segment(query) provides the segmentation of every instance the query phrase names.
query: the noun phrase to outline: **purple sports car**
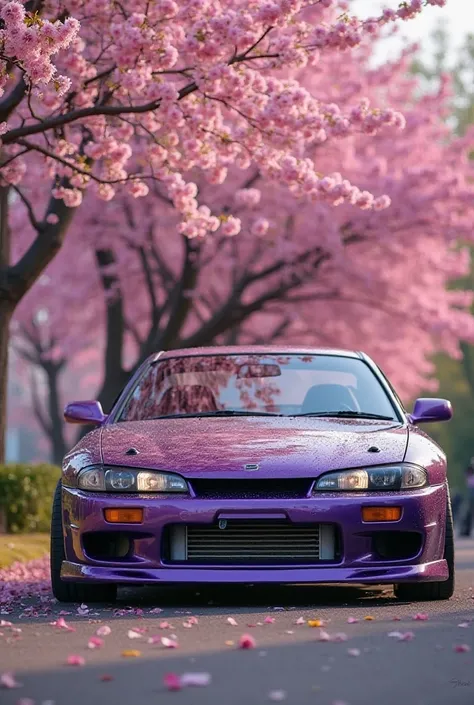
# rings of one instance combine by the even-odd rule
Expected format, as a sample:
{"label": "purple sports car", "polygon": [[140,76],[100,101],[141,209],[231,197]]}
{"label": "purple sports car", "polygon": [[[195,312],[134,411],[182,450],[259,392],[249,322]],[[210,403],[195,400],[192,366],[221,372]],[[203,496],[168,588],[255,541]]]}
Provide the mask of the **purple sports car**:
{"label": "purple sports car", "polygon": [[409,415],[380,369],[363,353],[331,350],[263,347],[179,349],[154,355],[137,371],[106,417],[97,401],[70,403],[64,413],[67,421],[97,426],[67,454],[53,504],[51,547],[51,575],[54,595],[61,601],[113,601],[118,585],[225,583],[313,583],[394,584],[396,595],[404,600],[449,599],[454,589],[453,525],[444,453],[417,425],[451,419],[451,403],[438,399],[419,399]]}

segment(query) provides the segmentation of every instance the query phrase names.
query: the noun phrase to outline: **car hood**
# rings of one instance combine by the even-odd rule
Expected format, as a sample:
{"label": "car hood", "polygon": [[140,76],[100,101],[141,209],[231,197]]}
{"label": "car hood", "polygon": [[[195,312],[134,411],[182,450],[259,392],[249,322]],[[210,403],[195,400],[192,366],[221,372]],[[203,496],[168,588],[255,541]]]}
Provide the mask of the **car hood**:
{"label": "car hood", "polygon": [[[258,478],[293,477],[314,477],[329,470],[399,462],[403,460],[406,452],[408,433],[407,427],[395,422],[364,420],[300,418],[249,417],[209,418],[166,419],[112,424],[103,427],[101,437],[101,454],[103,463],[173,471],[189,477],[222,478],[249,477],[250,473],[243,468],[248,464],[258,464]],[[133,447],[139,454],[127,454]],[[373,446],[380,450],[374,453]]]}

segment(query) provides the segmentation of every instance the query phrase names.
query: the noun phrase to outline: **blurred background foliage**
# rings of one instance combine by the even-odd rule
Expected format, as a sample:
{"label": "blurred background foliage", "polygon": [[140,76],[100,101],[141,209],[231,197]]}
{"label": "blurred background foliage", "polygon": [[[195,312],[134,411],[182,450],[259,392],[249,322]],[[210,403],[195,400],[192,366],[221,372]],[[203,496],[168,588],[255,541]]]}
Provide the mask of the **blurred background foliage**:
{"label": "blurred background foliage", "polygon": [[[443,448],[448,456],[450,484],[453,490],[465,493],[465,471],[470,459],[474,454],[474,346],[462,344],[463,360],[453,360],[442,354],[436,360],[437,376],[439,380],[439,396],[450,399],[454,408],[454,419],[448,424],[439,424],[426,429],[429,433]],[[450,43],[449,31],[440,24],[432,35],[433,53],[426,59],[417,58],[412,67],[413,72],[424,77],[428,86],[435,86],[442,74],[449,74],[452,80],[453,91],[450,114],[446,118],[459,134],[464,135],[467,129],[474,125],[474,34],[468,34],[460,49],[453,54]],[[459,282],[459,286],[474,291],[474,248],[471,248],[471,272],[467,278]]]}

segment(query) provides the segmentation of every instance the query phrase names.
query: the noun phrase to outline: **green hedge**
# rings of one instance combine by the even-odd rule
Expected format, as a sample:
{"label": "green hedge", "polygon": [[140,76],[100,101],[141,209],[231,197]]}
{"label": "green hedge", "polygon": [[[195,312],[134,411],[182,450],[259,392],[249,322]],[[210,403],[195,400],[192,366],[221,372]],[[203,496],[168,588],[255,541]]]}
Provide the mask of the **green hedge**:
{"label": "green hedge", "polygon": [[11,533],[48,532],[50,528],[51,508],[54,491],[61,473],[60,468],[46,464],[38,465],[13,464],[9,465],[0,465],[0,511],[6,520],[6,530]]}

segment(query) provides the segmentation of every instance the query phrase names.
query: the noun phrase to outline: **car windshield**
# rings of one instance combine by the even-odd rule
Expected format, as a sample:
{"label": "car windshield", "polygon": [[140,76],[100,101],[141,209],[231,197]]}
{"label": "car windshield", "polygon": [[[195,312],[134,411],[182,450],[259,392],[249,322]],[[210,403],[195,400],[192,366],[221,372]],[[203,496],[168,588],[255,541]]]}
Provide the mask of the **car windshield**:
{"label": "car windshield", "polygon": [[223,355],[218,354],[165,359],[154,363],[138,381],[121,410],[117,421],[138,421],[151,419],[202,415],[231,416],[241,415],[326,416],[345,416],[349,418],[361,416],[397,419],[396,412],[383,386],[368,365],[361,359],[341,356],[320,354],[310,355],[289,354],[285,355]]}

